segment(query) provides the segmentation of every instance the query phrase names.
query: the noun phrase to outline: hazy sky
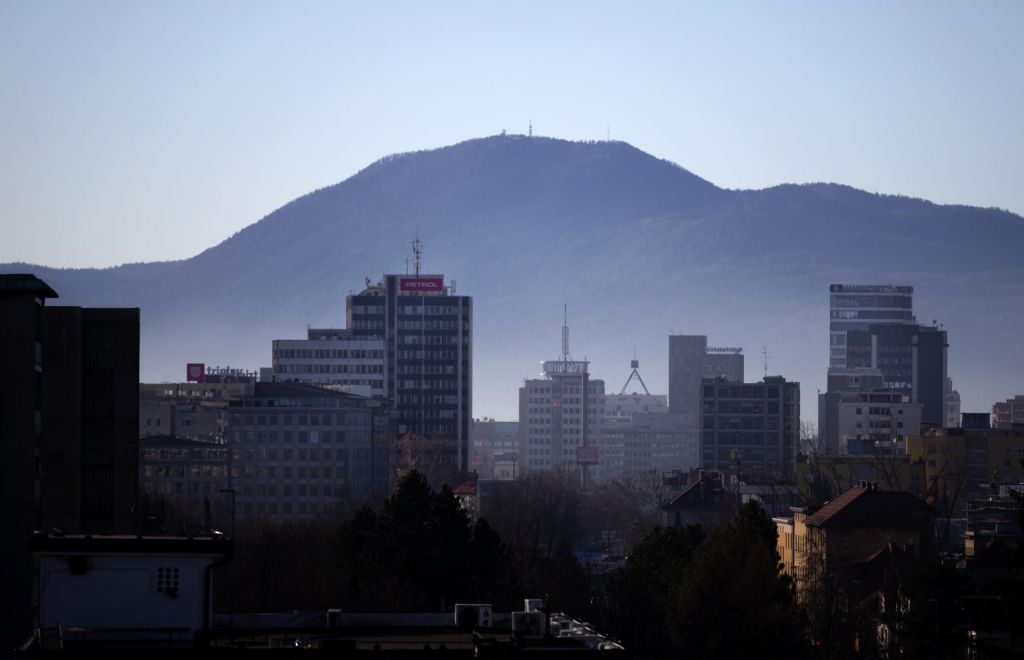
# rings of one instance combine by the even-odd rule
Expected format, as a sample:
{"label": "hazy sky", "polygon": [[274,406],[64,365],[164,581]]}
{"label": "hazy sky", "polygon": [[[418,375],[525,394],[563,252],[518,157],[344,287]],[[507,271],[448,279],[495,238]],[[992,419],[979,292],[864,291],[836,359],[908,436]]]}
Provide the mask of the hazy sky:
{"label": "hazy sky", "polygon": [[2,0],[0,15],[0,261],[27,261],[58,266],[106,266],[124,262],[186,258],[224,239],[300,194],[340,181],[387,153],[435,147],[502,131],[525,132],[530,118],[537,134],[574,139],[620,139],[681,165],[723,187],[756,188],[783,182],[838,181],[869,190],[1024,211],[1024,2],[939,2],[724,3],[461,2],[54,2]]}

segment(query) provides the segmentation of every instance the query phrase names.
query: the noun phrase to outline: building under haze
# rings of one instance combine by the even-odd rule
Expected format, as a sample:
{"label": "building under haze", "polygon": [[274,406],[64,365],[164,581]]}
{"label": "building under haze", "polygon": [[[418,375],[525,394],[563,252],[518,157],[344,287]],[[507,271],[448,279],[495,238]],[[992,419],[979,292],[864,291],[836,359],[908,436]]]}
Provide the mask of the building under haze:
{"label": "building under haze", "polygon": [[139,310],[68,307],[45,307],[45,300],[58,294],[33,275],[0,275],[0,422],[0,436],[4,442],[4,459],[0,465],[0,503],[4,540],[0,545],[0,580],[4,614],[0,628],[0,643],[9,648],[25,639],[30,631],[32,604],[30,538],[34,530],[59,529],[68,533],[132,532],[138,496],[138,410]]}
{"label": "building under haze", "polygon": [[849,366],[847,360],[847,333],[852,330],[866,330],[869,325],[916,325],[912,306],[913,286],[884,285],[831,284],[830,289],[830,356],[829,367],[842,368]]}
{"label": "building under haze", "polygon": [[787,473],[792,471],[799,443],[800,409],[800,387],[798,382],[788,382],[780,376],[766,378],[758,383],[734,383],[721,379],[704,379],[702,387],[701,468],[744,471],[753,469]]}
{"label": "building under haze", "polygon": [[519,390],[519,475],[525,475],[535,472],[559,469],[574,473],[578,471],[584,488],[589,486],[599,461],[598,443],[601,437],[604,418],[605,394],[604,381],[589,378],[589,361],[575,361],[570,359],[568,344],[568,325],[563,326],[562,359],[542,362],[542,377],[538,379],[527,379]]}
{"label": "building under haze", "polygon": [[444,284],[443,274],[419,274],[418,253],[416,275],[385,275],[382,280],[347,298],[347,325],[354,341],[376,340],[383,342],[383,394],[396,411],[397,435],[423,436],[442,448],[441,461],[464,473],[469,469],[469,443],[472,414],[472,297],[454,295],[454,286]]}
{"label": "building under haze", "polygon": [[389,446],[394,434],[390,411],[379,400],[298,383],[256,383],[254,396],[232,400],[229,406],[231,442],[231,484],[236,492],[237,518],[279,521],[312,519],[329,514],[342,506],[361,503],[386,496],[389,476]]}
{"label": "building under haze", "polygon": [[384,338],[375,336],[365,337],[355,337],[352,329],[311,329],[307,331],[307,339],[279,339],[272,342],[272,374],[275,381],[295,380],[313,384],[345,386],[351,392],[382,398],[385,396],[385,379]]}
{"label": "building under haze", "polygon": [[678,439],[681,446],[697,448],[701,446],[702,384],[705,377],[733,383],[742,383],[744,379],[744,358],[741,348],[717,348],[708,346],[707,337],[702,335],[669,335],[669,392],[668,396],[669,410],[679,431]]}
{"label": "building under haze", "polygon": [[866,329],[850,330],[847,334],[847,364],[849,368],[876,369],[882,372],[882,389],[906,395],[911,402],[923,404],[921,423],[942,428],[947,422],[947,333],[939,328],[919,325],[886,325],[869,325]]}

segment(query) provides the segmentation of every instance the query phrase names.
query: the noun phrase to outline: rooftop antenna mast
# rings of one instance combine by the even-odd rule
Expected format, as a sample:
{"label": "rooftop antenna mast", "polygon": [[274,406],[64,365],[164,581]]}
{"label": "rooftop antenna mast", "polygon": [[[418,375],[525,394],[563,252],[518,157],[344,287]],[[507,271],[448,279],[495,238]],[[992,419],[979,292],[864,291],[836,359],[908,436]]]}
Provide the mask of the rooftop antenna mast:
{"label": "rooftop antenna mast", "polygon": [[569,331],[567,323],[567,304],[564,304],[564,318],[562,330],[562,345],[563,361],[568,362],[570,358],[569,347]]}
{"label": "rooftop antenna mast", "polygon": [[766,379],[768,374],[767,365],[768,353],[766,347],[762,347],[762,351],[764,368],[764,376]]}
{"label": "rooftop antenna mast", "polygon": [[636,347],[634,347],[634,356],[631,364],[632,372],[620,392],[620,396],[625,395],[630,384],[634,379],[639,382],[644,391],[645,394],[650,395],[649,391],[641,377],[638,371],[639,362],[636,356]]}
{"label": "rooftop antenna mast", "polygon": [[421,273],[421,267],[422,245],[418,237],[418,232],[417,236],[412,245],[414,256],[415,274],[418,278]]}

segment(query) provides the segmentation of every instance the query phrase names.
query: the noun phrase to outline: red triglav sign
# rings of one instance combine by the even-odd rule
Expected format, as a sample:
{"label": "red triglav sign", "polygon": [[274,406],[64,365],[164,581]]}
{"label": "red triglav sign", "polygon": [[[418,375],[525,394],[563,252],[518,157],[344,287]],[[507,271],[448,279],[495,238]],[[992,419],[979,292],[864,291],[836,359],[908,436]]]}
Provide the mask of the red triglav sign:
{"label": "red triglav sign", "polygon": [[205,381],[205,363],[187,363],[187,382],[196,382],[201,383]]}
{"label": "red triglav sign", "polygon": [[435,292],[443,290],[443,277],[405,277],[400,279],[399,285],[400,291],[407,292],[419,291],[428,292]]}

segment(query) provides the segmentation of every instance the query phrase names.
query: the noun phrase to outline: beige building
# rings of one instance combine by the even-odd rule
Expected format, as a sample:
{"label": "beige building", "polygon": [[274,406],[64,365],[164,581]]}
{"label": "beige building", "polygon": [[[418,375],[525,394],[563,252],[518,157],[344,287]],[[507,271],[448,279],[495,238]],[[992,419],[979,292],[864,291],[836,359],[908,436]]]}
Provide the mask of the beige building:
{"label": "beige building", "polygon": [[861,482],[819,508],[792,508],[793,516],[776,518],[777,546],[784,572],[793,577],[800,597],[805,599],[809,592],[842,569],[866,560],[890,544],[907,549],[917,558],[930,557],[936,551],[932,509],[912,493],[880,490],[874,483]]}

